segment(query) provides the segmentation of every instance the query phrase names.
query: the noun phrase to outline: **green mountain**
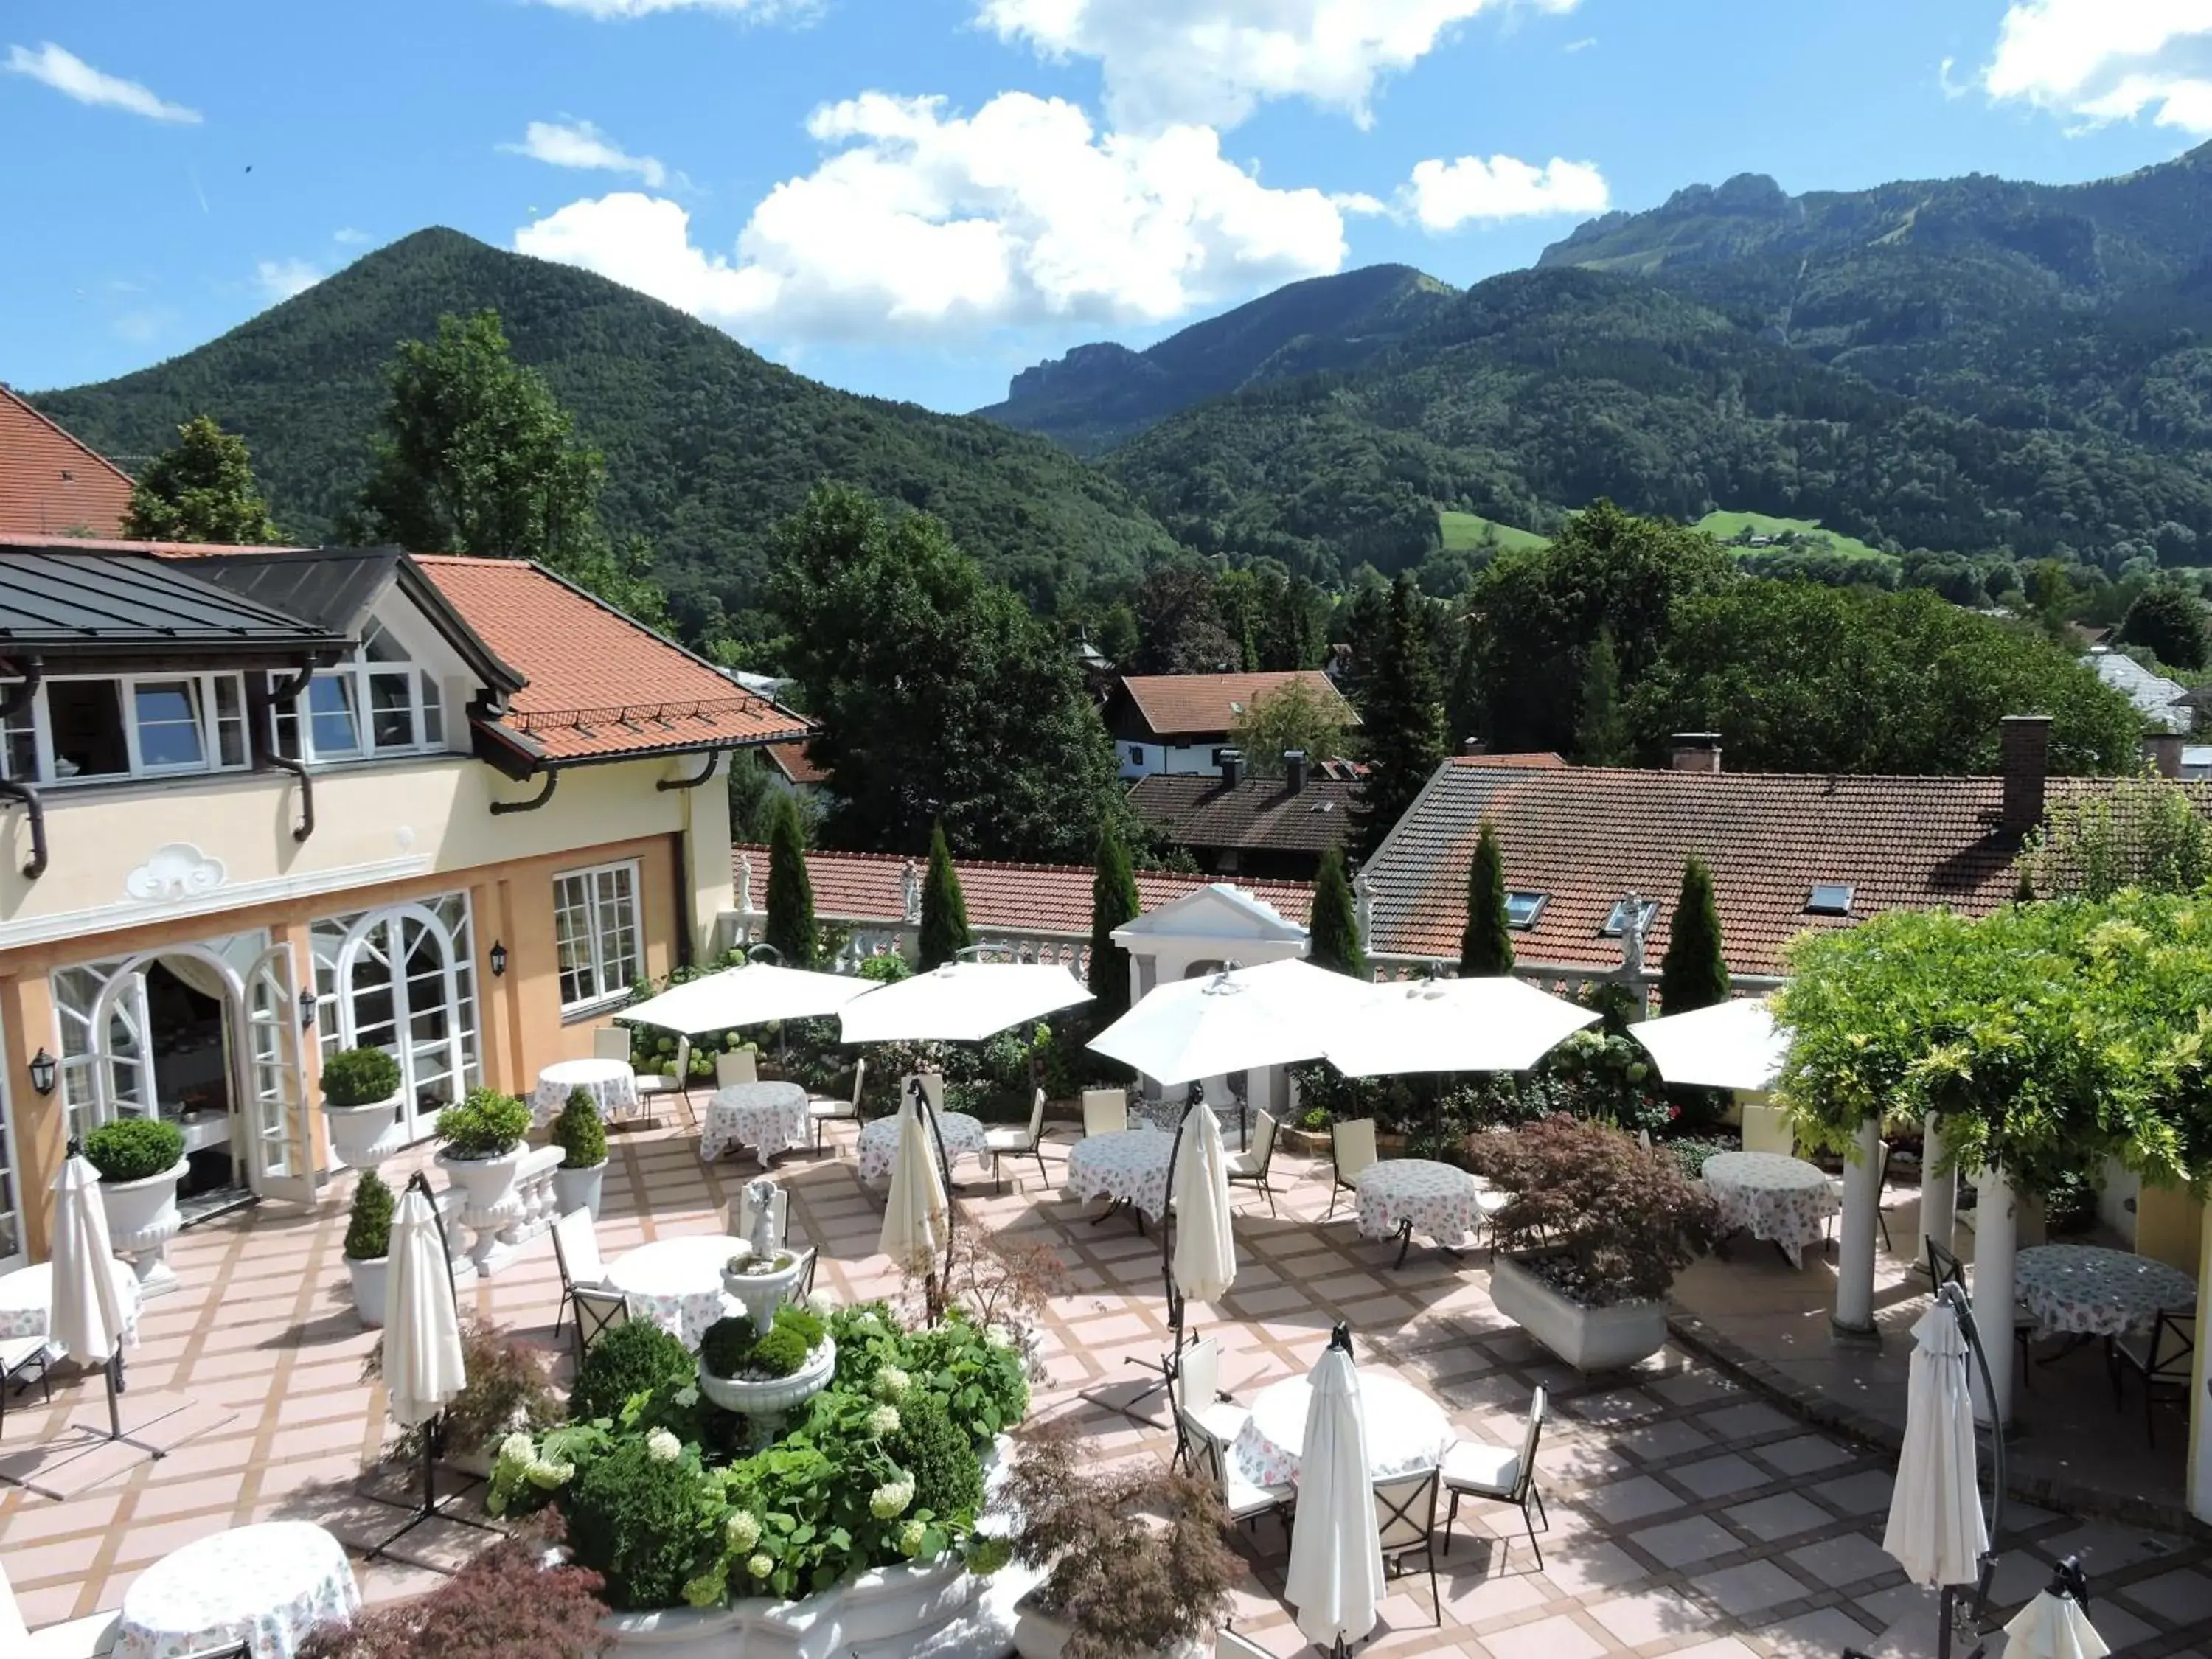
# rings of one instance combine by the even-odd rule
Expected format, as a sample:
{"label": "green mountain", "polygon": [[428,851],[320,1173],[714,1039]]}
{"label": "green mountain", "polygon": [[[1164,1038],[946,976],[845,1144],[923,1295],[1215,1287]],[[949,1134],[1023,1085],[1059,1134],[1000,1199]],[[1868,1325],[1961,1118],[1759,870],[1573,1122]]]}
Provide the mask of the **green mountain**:
{"label": "green mountain", "polygon": [[1297,283],[1181,331],[1140,353],[1110,343],[1085,344],[1015,375],[1005,401],[975,412],[1014,428],[1050,434],[1080,453],[1096,453],[1181,410],[1242,388],[1320,370],[1354,368],[1413,333],[1450,305],[1455,290],[1409,266],[1380,265]]}
{"label": "green mountain", "polygon": [[309,541],[328,536],[368,471],[367,441],[384,401],[383,369],[398,340],[429,335],[441,313],[496,308],[519,359],[540,369],[606,460],[605,515],[611,529],[652,537],[664,580],[694,625],[718,603],[733,611],[750,603],[765,568],[767,534],[818,479],[841,480],[941,517],[964,546],[1036,602],[1048,604],[1057,588],[1132,573],[1172,546],[1161,528],[1117,483],[1051,443],[989,422],[839,392],[766,361],[724,334],[672,307],[592,274],[499,250],[447,229],[428,229],[374,252],[312,289],[191,352],[119,380],[40,395],[32,401],[89,443],[113,455],[146,455],[172,442],[179,422],[204,412],[244,435],[284,532]]}

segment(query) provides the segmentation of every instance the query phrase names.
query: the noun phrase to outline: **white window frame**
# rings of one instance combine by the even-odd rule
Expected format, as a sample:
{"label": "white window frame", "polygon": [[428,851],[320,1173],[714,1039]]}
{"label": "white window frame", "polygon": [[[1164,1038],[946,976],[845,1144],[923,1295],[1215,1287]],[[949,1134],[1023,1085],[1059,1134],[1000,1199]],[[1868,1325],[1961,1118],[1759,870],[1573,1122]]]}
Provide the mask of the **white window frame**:
{"label": "white window frame", "polygon": [[[57,787],[76,787],[122,781],[245,771],[252,764],[245,676],[241,673],[154,672],[50,676],[40,684],[27,710],[36,755],[37,778],[20,780]],[[114,686],[125,745],[126,766],[125,771],[58,775],[48,690],[56,683],[94,683]],[[144,761],[137,696],[141,686],[189,684],[203,756],[198,762],[152,764]],[[219,713],[218,684],[228,681],[235,698],[240,757],[227,763],[221,757],[224,722]],[[13,775],[4,741],[0,741],[0,775]],[[10,726],[21,731],[23,717],[20,714]]]}
{"label": "white window frame", "polygon": [[[373,620],[371,628],[380,628],[384,637],[406,653],[398,659],[372,659],[368,653],[367,635],[343,663],[314,672],[314,683],[337,682],[348,685],[356,738],[354,748],[325,756],[318,752],[314,743],[312,684],[287,707],[270,698],[270,737],[274,750],[318,766],[447,752],[451,726],[446,687],[434,668],[407,649],[395,630]],[[374,688],[378,676],[405,674],[410,693],[406,708],[414,738],[405,744],[380,744],[375,738]],[[428,735],[428,714],[434,709],[440,729],[434,739]],[[271,675],[269,680],[273,690],[281,677]],[[292,737],[291,747],[285,741],[288,726]]]}
{"label": "white window frame", "polygon": [[[642,876],[640,860],[628,860],[556,873],[552,880],[556,952],[556,975],[563,972],[557,959],[562,945],[563,916],[580,909],[585,916],[592,986],[586,995],[572,1000],[563,994],[561,1007],[564,1017],[592,1012],[628,1000],[635,981],[645,973]],[[606,951],[608,933],[621,924],[601,915],[600,878],[613,876],[625,881],[633,954],[625,974],[619,961],[610,963]],[[572,882],[581,883],[582,904],[579,907],[564,901],[563,884]]]}

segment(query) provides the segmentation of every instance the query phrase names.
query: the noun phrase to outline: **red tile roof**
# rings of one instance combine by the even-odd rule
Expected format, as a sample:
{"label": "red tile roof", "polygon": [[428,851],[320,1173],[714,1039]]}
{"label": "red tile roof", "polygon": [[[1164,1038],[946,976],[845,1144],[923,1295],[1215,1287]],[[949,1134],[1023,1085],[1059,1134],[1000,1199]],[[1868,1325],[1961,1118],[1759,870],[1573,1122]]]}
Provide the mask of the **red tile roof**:
{"label": "red tile roof", "polygon": [[1282,779],[1249,779],[1231,788],[1218,775],[1158,774],[1139,779],[1130,792],[1131,805],[1144,820],[1161,829],[1173,842],[1189,848],[1322,853],[1342,844],[1349,830],[1352,809],[1361,788],[1351,782],[1314,776],[1294,795]]}
{"label": "red tile roof", "polygon": [[129,504],[132,482],[127,474],[39,412],[4,386],[0,386],[0,531],[51,537],[81,531],[100,536],[119,535]]}
{"label": "red tile roof", "polygon": [[[1030,930],[1058,933],[1087,933],[1091,926],[1092,870],[1088,866],[1052,866],[965,860],[956,866],[971,926],[999,932]],[[806,857],[816,911],[823,917],[897,924],[905,914],[902,871],[910,860],[896,854],[811,852]],[[1149,911],[1219,878],[1141,871],[1135,874],[1141,909]],[[1311,889],[1297,883],[1240,880],[1234,884],[1303,925],[1310,911]],[[749,859],[753,874],[752,901],[756,908],[765,908],[769,872],[768,850],[764,845],[739,843],[732,848],[732,871],[740,859]]]}
{"label": "red tile roof", "polygon": [[826,785],[830,775],[814,762],[805,742],[781,742],[766,744],[764,751],[770,763],[794,786],[804,787]]}
{"label": "red tile roof", "polygon": [[1155,740],[1224,736],[1255,701],[1295,681],[1305,684],[1322,705],[1334,710],[1346,725],[1357,726],[1358,716],[1328,676],[1317,670],[1268,672],[1123,677],[1109,702],[1109,725],[1118,735],[1133,735],[1139,726]]}
{"label": "red tile roof", "polygon": [[[1655,972],[1666,948],[1686,856],[1695,852],[1712,868],[1729,966],[1738,974],[1778,975],[1785,942],[1806,929],[1844,927],[1884,908],[1946,907],[1978,915],[2013,896],[2018,839],[1998,829],[2003,784],[1995,777],[1830,776],[1584,768],[1529,769],[1468,756],[1448,760],[1363,872],[1372,906],[1370,949],[1413,956],[1456,957],[1464,922],[1466,875],[1481,823],[1494,823],[1502,839],[1507,888],[1547,896],[1535,927],[1513,934],[1516,953],[1530,963],[1613,967],[1620,962],[1619,939],[1599,932],[1617,900],[1631,890],[1658,903],[1644,954]],[[1844,883],[1855,890],[1848,918],[1807,914],[1813,884]],[[2051,778],[2046,799],[2110,786],[2095,779]]]}

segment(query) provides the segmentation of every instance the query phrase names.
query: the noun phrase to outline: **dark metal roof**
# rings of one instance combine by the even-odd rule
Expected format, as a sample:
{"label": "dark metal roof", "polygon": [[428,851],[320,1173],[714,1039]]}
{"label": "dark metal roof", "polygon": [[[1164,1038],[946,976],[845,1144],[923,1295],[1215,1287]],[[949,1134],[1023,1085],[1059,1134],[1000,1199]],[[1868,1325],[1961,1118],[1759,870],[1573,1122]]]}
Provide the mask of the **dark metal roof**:
{"label": "dark metal roof", "polygon": [[336,635],[357,640],[374,606],[394,580],[403,554],[397,546],[366,549],[328,548],[270,553],[228,553],[191,559],[189,568],[198,578],[249,602],[263,605]]}
{"label": "dark metal roof", "polygon": [[155,650],[275,653],[330,648],[343,642],[329,631],[265,603],[224,590],[170,561],[133,555],[76,552],[58,549],[9,550],[0,554],[0,648],[13,652],[81,653]]}

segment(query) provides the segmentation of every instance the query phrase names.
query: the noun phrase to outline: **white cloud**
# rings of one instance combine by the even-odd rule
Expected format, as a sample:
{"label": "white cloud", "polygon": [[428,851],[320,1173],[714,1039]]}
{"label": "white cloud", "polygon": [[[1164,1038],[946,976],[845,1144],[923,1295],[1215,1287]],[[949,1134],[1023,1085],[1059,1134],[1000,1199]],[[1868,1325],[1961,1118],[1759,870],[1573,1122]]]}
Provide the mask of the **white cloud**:
{"label": "white cloud", "polygon": [[2199,136],[2212,134],[2212,0],[2013,0],[2002,21],[1996,46],[1980,79],[1993,100],[2021,100],[2054,112],[2075,117],[2083,129],[2141,117]]}
{"label": "white cloud", "polygon": [[1218,134],[1206,127],[1176,127],[1152,135],[1099,134],[1075,105],[1023,94],[1000,94],[969,116],[949,114],[942,100],[869,94],[816,111],[808,131],[836,150],[813,173],[781,183],[755,208],[731,258],[693,244],[688,215],[674,202],[632,191],[575,202],[516,232],[518,251],[592,269],[710,320],[792,341],[966,331],[1053,320],[1127,324],[1169,321],[1204,303],[1340,269],[1346,252],[1341,208],[1316,189],[1273,190],[1221,155]]}
{"label": "white cloud", "polygon": [[286,301],[321,282],[325,273],[305,259],[295,258],[277,260],[263,259],[257,264],[254,280],[271,303]]}
{"label": "white cloud", "polygon": [[667,182],[667,170],[656,157],[631,155],[588,121],[568,123],[532,121],[527,125],[522,143],[499,144],[501,151],[524,155],[552,165],[573,168],[603,170],[635,175],[649,188],[659,188]]}
{"label": "white cloud", "polygon": [[165,101],[143,85],[100,71],[58,45],[46,41],[35,52],[21,46],[11,46],[5,68],[10,72],[25,75],[85,105],[121,109],[156,121],[198,125],[203,118],[198,111]]}
{"label": "white cloud", "polygon": [[368,233],[356,228],[349,226],[341,228],[332,234],[332,240],[344,246],[356,246],[367,243],[369,239]]}
{"label": "white cloud", "polygon": [[1349,112],[1364,126],[1375,84],[1384,74],[1407,68],[1436,47],[1449,28],[1481,13],[1519,7],[1559,14],[1573,9],[1578,0],[975,0],[979,20],[1005,40],[1023,41],[1048,57],[1091,57],[1102,64],[1108,110],[1121,128],[1144,129],[1180,124],[1234,125],[1265,100],[1297,96]]}
{"label": "white cloud", "polygon": [[784,12],[806,9],[806,0],[536,0],[538,3],[560,9],[577,12],[600,21],[629,20],[662,12],[693,10],[766,17]]}
{"label": "white cloud", "polygon": [[1609,204],[1609,189],[1597,165],[1553,158],[1541,168],[1509,155],[1424,160],[1414,167],[1408,186],[1413,212],[1422,226],[1431,232],[1449,231],[1468,222],[1564,215],[1589,215],[1604,212]]}

